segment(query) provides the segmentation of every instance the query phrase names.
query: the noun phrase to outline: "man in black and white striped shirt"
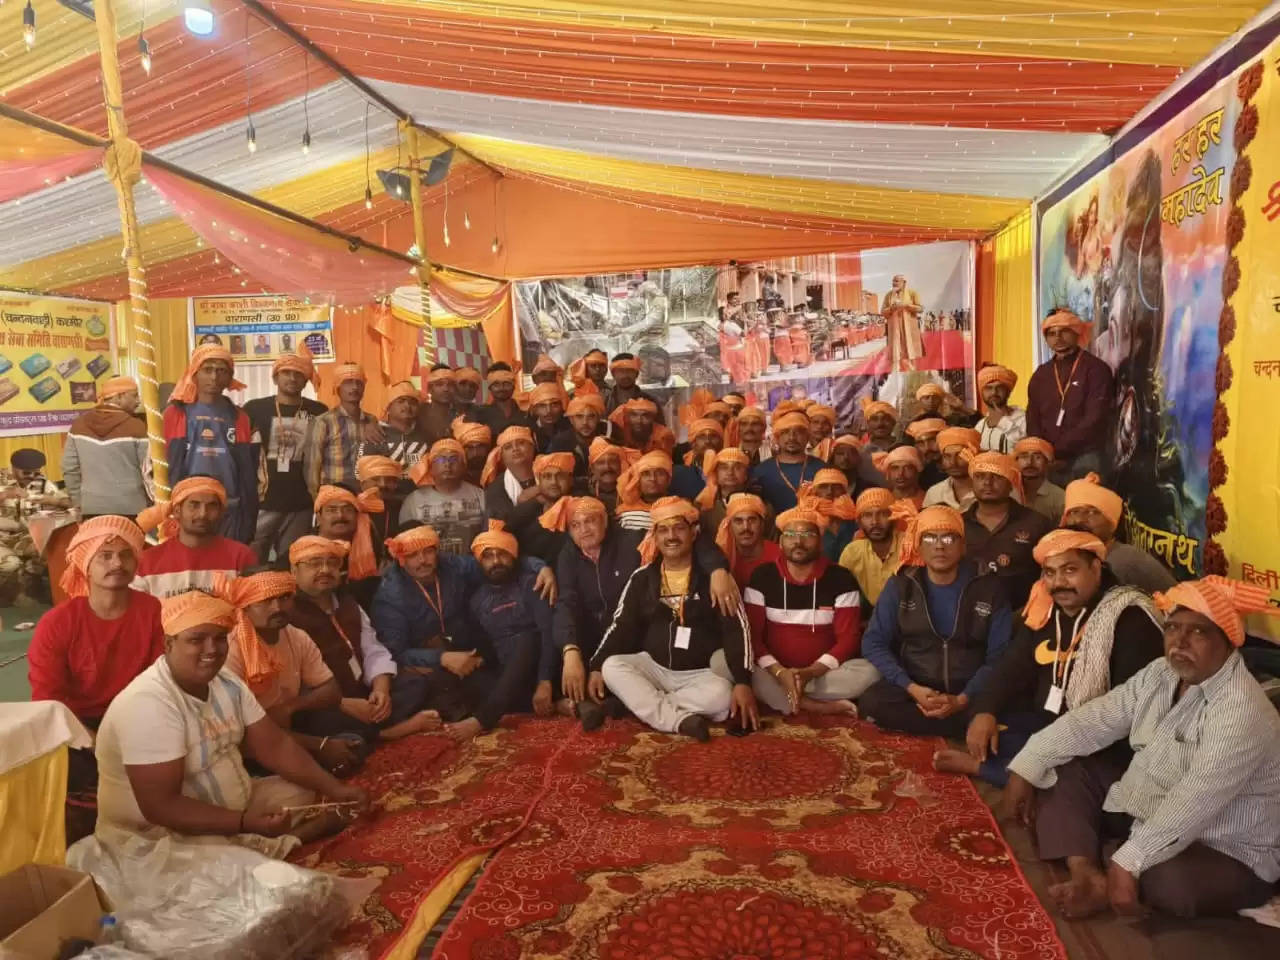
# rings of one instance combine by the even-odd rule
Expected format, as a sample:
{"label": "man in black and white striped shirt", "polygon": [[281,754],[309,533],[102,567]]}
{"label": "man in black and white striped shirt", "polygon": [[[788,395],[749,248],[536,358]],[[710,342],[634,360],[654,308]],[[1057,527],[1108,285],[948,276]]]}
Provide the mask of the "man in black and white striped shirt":
{"label": "man in black and white striped shirt", "polygon": [[[1068,713],[1035,735],[1008,766],[1011,775],[1001,812],[1035,822],[1040,855],[1045,859],[1065,858],[1071,879],[1050,889],[1050,895],[1067,916],[1084,916],[1112,907],[1118,913],[1136,913],[1147,907],[1183,916],[1226,915],[1267,902],[1280,875],[1280,717],[1235,650],[1244,643],[1243,613],[1280,611],[1268,607],[1265,588],[1209,576],[1156,595],[1157,606],[1166,613],[1164,655],[1117,688]],[[1133,750],[1132,760],[1114,747],[1126,739]],[[1103,857],[1109,841],[1121,841],[1108,860]]]}

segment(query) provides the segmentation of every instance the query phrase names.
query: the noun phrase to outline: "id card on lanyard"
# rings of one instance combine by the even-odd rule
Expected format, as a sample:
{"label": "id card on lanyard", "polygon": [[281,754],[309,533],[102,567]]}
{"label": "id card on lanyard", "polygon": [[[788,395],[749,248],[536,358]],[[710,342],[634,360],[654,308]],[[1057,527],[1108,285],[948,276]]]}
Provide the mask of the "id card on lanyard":
{"label": "id card on lanyard", "polygon": [[1055,359],[1053,369],[1056,385],[1060,398],[1060,409],[1055,426],[1062,427],[1065,416],[1065,403],[1067,394],[1074,383],[1073,379],[1084,351],[1079,351],[1068,375],[1066,384],[1064,385],[1059,375]]}
{"label": "id card on lanyard", "polygon": [[362,668],[355,651],[355,646],[350,639],[339,623],[336,615],[331,613],[329,618],[335,630],[347,644],[350,654],[348,665],[356,681],[362,680]]}

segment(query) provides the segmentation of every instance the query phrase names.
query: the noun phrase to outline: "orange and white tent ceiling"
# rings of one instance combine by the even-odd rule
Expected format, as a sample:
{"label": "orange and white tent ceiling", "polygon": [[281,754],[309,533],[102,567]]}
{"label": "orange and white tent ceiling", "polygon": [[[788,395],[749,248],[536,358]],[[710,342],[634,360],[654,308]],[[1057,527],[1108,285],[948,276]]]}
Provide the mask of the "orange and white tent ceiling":
{"label": "orange and white tent ceiling", "polygon": [[[554,249],[529,258],[514,249],[535,235],[522,227],[538,204],[591,203],[593,223],[574,223],[570,243],[582,248],[624,219],[638,233],[635,267],[697,260],[697,241],[664,250],[660,237],[675,230],[702,231],[717,260],[732,257],[735,229],[751,249],[809,252],[988,234],[1084,157],[1178,76],[1259,13],[1263,2],[1210,4],[1195,0],[1121,4],[1104,0],[1000,0],[836,3],[829,0],[612,0],[590,3],[556,0],[266,0],[265,5],[398,106],[463,148],[447,181],[428,192],[433,229],[462,232],[461,217],[486,220],[484,243],[428,243],[434,259],[491,273],[557,272]],[[401,243],[407,209],[374,185],[375,207],[364,208],[366,149],[372,170],[405,161],[393,117],[235,0],[213,0],[217,26],[211,38],[194,37],[182,28],[180,4],[166,0],[115,0],[129,132],[144,148],[188,169],[381,243]],[[0,204],[0,285],[105,293],[123,289],[118,224],[112,189],[97,168],[42,185]],[[34,0],[39,40],[29,52],[20,37],[21,3],[0,6],[0,93],[7,104],[103,136],[105,127],[94,24],[52,0]],[[225,281],[234,265],[214,256],[156,193],[137,191],[144,251],[152,277],[176,292]],[[149,78],[140,67],[137,38],[143,12],[155,68]],[[11,124],[0,125],[0,162],[24,153]],[[591,260],[566,247],[561,269],[569,273]],[[246,151],[246,118],[253,115],[257,153]],[[308,117],[313,145],[305,156],[298,147]],[[497,234],[503,250],[485,254]]]}

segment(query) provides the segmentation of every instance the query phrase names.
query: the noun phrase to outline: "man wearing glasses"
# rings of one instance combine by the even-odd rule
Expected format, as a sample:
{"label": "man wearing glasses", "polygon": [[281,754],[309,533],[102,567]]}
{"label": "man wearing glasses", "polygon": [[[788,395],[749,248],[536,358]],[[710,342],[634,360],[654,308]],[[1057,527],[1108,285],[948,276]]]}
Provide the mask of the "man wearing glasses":
{"label": "man wearing glasses", "polygon": [[417,488],[405,498],[400,514],[401,529],[422,525],[430,525],[440,537],[439,552],[466,556],[473,540],[485,528],[485,507],[483,490],[465,480],[466,466],[465,449],[457,440],[446,438],[435,442],[424,460],[418,462],[410,471],[410,478]]}
{"label": "man wearing glasses", "polygon": [[920,735],[964,738],[970,700],[982,688],[1011,636],[1012,614],[1000,579],[993,574],[982,574],[965,556],[964,517],[949,506],[932,506],[918,513],[904,534],[902,566],[884,586],[863,639],[863,653],[883,677],[856,701],[861,714],[884,728]]}

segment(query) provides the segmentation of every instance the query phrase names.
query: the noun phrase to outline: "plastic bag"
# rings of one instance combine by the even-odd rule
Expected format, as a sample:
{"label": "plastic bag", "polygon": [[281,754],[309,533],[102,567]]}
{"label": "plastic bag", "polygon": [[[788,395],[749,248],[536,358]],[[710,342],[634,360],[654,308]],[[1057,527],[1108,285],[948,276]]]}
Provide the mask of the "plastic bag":
{"label": "plastic bag", "polygon": [[[352,881],[297,867],[219,838],[181,838],[169,836],[156,840],[130,835],[85,838],[67,851],[67,865],[92,874],[114,907],[117,945],[147,956],[178,960],[287,960],[317,953],[353,910],[377,885],[377,881]],[[100,960],[114,960],[127,954],[103,954]]]}

